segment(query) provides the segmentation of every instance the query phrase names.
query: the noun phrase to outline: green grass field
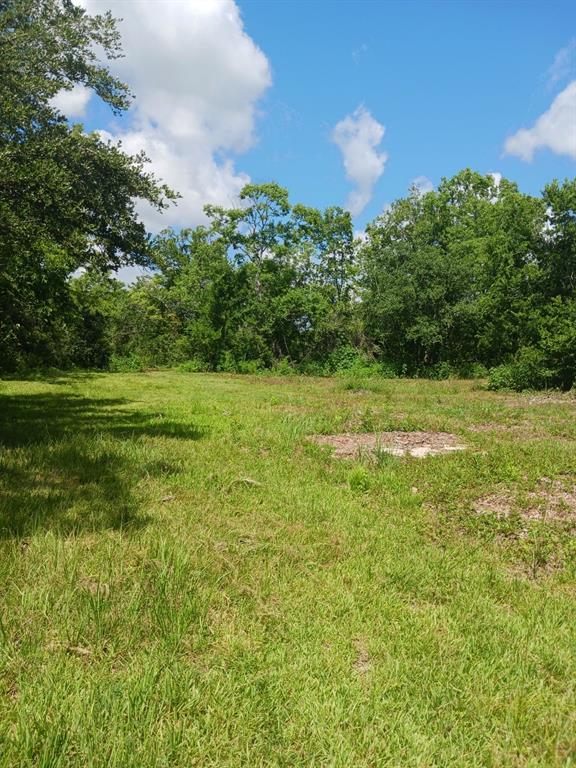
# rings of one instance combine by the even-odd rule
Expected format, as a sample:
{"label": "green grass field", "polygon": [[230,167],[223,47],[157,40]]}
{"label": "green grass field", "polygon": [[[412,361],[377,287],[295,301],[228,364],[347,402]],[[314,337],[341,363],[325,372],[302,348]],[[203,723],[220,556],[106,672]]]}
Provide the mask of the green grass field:
{"label": "green grass field", "polygon": [[[576,764],[576,517],[562,500],[547,520],[542,487],[571,489],[576,473],[576,400],[565,397],[493,394],[470,382],[376,381],[250,377],[160,372],[145,374],[75,374],[41,380],[0,382],[0,766],[8,768],[195,766],[568,766]],[[377,460],[342,461],[306,439],[314,433],[435,430],[455,433],[468,447],[467,451],[421,459],[377,455]],[[510,514],[475,512],[479,498],[512,497]],[[542,515],[528,514],[540,502]]]}

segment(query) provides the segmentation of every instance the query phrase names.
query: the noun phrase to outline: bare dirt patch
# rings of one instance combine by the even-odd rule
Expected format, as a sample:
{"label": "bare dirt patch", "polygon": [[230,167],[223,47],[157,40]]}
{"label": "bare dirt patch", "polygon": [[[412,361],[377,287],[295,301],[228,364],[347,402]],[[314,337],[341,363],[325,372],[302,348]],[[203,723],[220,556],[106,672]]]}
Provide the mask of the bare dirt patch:
{"label": "bare dirt patch", "polygon": [[515,513],[519,514],[524,520],[576,521],[576,483],[573,478],[561,480],[552,480],[542,477],[536,490],[522,494],[510,491],[504,491],[479,498],[473,505],[474,511],[478,514],[492,514],[501,519],[506,518]]}
{"label": "bare dirt patch", "polygon": [[475,433],[499,433],[515,435],[528,439],[544,437],[550,434],[544,429],[536,426],[527,421],[513,424],[491,423],[486,423],[474,424],[467,427],[468,430]]}
{"label": "bare dirt patch", "polygon": [[509,406],[518,406],[522,407],[540,405],[576,405],[576,397],[570,393],[565,394],[557,392],[553,394],[522,395],[520,394],[514,397],[505,398],[505,404]]}
{"label": "bare dirt patch", "polygon": [[352,666],[353,670],[360,676],[365,675],[371,671],[373,666],[372,660],[366,648],[361,640],[356,640],[354,644],[357,652],[356,658]]}
{"label": "bare dirt patch", "polygon": [[454,434],[440,432],[409,432],[393,431],[391,432],[363,433],[362,434],[346,433],[331,435],[314,435],[309,438],[317,444],[331,446],[335,458],[346,459],[357,458],[364,455],[373,455],[379,452],[385,452],[399,457],[407,455],[419,458],[467,449]]}

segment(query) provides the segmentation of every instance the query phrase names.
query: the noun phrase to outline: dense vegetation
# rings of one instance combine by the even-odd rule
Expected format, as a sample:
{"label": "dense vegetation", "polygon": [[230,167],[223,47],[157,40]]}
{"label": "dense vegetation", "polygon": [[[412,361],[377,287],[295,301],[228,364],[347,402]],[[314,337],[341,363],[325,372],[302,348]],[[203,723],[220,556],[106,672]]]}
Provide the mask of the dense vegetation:
{"label": "dense vegetation", "polygon": [[27,362],[123,369],[182,364],[191,369],[251,372],[267,368],[318,373],[359,366],[381,373],[439,377],[481,374],[490,368],[492,385],[518,388],[573,385],[576,371],[576,182],[552,183],[539,199],[522,194],[512,182],[465,171],[422,197],[415,189],[368,226],[365,241],[354,241],[351,216],[338,207],[322,211],[288,203],[287,191],[274,184],[246,186],[239,209],[207,208],[209,225],[191,230],[164,231],[149,248],[156,271],[128,288],[104,271],[92,269],[65,282],[67,313],[46,324],[41,354]]}
{"label": "dense vegetation", "polygon": [[117,114],[130,104],[130,91],[96,58],[96,50],[112,60],[120,55],[119,36],[111,14],[91,16],[68,0],[10,0],[0,5],[0,371],[41,364],[69,364],[75,362],[72,337],[76,313],[70,276],[80,267],[106,272],[128,262],[149,263],[149,238],[135,211],[136,200],[144,200],[161,209],[174,195],[144,170],[145,157],[131,157],[96,134],[86,134],[80,125],[71,126],[52,102],[57,93],[80,85],[90,89]]}
{"label": "dense vegetation", "polygon": [[[364,237],[355,239],[351,215],[337,206],[322,211],[289,202],[287,191],[275,183],[245,186],[236,209],[207,206],[205,226],[164,232],[152,240],[136,215],[135,201],[143,199],[160,208],[175,195],[144,171],[144,157],[135,157],[70,123],[51,104],[56,92],[80,84],[93,89],[116,112],[127,108],[130,92],[94,56],[95,43],[110,59],[120,54],[118,34],[110,15],[92,17],[65,0],[14,0],[2,6],[0,21],[0,370],[11,371],[46,365],[124,369],[181,364],[197,370],[250,371],[269,368],[319,373],[360,366],[379,373],[427,376],[490,374],[493,387],[573,387],[576,375],[576,180],[553,181],[538,198],[521,193],[513,182],[464,170],[424,196],[415,188],[368,226]],[[153,273],[128,288],[113,277],[114,268],[131,263],[153,267]]]}

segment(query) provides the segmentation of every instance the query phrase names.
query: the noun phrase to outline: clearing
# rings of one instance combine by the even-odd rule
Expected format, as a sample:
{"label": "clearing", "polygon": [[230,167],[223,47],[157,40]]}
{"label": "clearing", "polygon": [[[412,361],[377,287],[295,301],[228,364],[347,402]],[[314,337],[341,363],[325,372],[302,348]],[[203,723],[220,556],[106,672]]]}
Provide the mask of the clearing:
{"label": "clearing", "polygon": [[[378,766],[567,766],[576,762],[576,517],[571,506],[576,482],[576,402],[574,398],[493,394],[470,382],[446,382],[280,378],[158,372],[142,374],[70,374],[43,380],[0,381],[0,767],[89,768],[314,766],[368,768]],[[418,448],[423,434],[437,446],[466,447],[417,459],[405,454],[375,461],[357,446]],[[346,462],[325,447],[336,435],[353,448]]]}
{"label": "clearing", "polygon": [[312,441],[319,445],[326,445],[333,449],[333,455],[338,458],[359,458],[377,456],[382,452],[397,456],[409,455],[418,458],[461,450],[465,450],[466,446],[461,443],[455,435],[439,432],[411,432],[394,431],[390,432],[366,433],[346,433],[335,435],[316,435],[311,437]]}

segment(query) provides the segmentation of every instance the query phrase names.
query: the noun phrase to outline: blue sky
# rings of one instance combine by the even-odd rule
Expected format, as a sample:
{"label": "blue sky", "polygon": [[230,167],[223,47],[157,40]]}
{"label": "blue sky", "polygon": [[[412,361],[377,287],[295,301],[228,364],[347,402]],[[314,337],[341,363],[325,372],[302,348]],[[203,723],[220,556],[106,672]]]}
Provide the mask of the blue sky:
{"label": "blue sky", "polygon": [[467,166],[484,173],[497,172],[517,182],[522,190],[536,194],[552,178],[576,175],[576,4],[572,2],[351,2],[243,0],[81,0],[91,12],[110,10],[125,19],[121,25],[126,57],[113,67],[135,89],[136,105],[122,120],[114,119],[98,100],[79,91],[65,95],[61,108],[90,128],[102,130],[113,140],[121,139],[127,151],[146,150],[157,173],[184,195],[181,204],[161,220],[146,210],[142,213],[150,228],[198,224],[205,201],[233,205],[244,182],[274,180],[289,188],[292,200],[315,206],[349,205],[359,230],[389,203],[406,192],[416,177],[425,188]]}
{"label": "blue sky", "polygon": [[426,176],[435,184],[467,165],[483,173],[497,171],[518,182],[523,190],[536,194],[550,178],[575,175],[576,161],[542,148],[530,162],[503,154],[505,139],[523,126],[531,125],[549,107],[555,95],[576,75],[576,57],[572,52],[571,71],[550,88],[547,75],[557,53],[576,35],[576,3],[470,2],[324,2],[304,3],[245,0],[241,5],[247,30],[271,60],[274,84],[263,101],[259,126],[260,142],[244,159],[255,181],[273,177],[289,187],[294,197],[312,205],[344,204],[348,188],[337,147],[329,141],[334,124],[362,103],[386,129],[382,145],[390,157],[359,223],[374,217],[385,203],[405,194],[412,178]]}

